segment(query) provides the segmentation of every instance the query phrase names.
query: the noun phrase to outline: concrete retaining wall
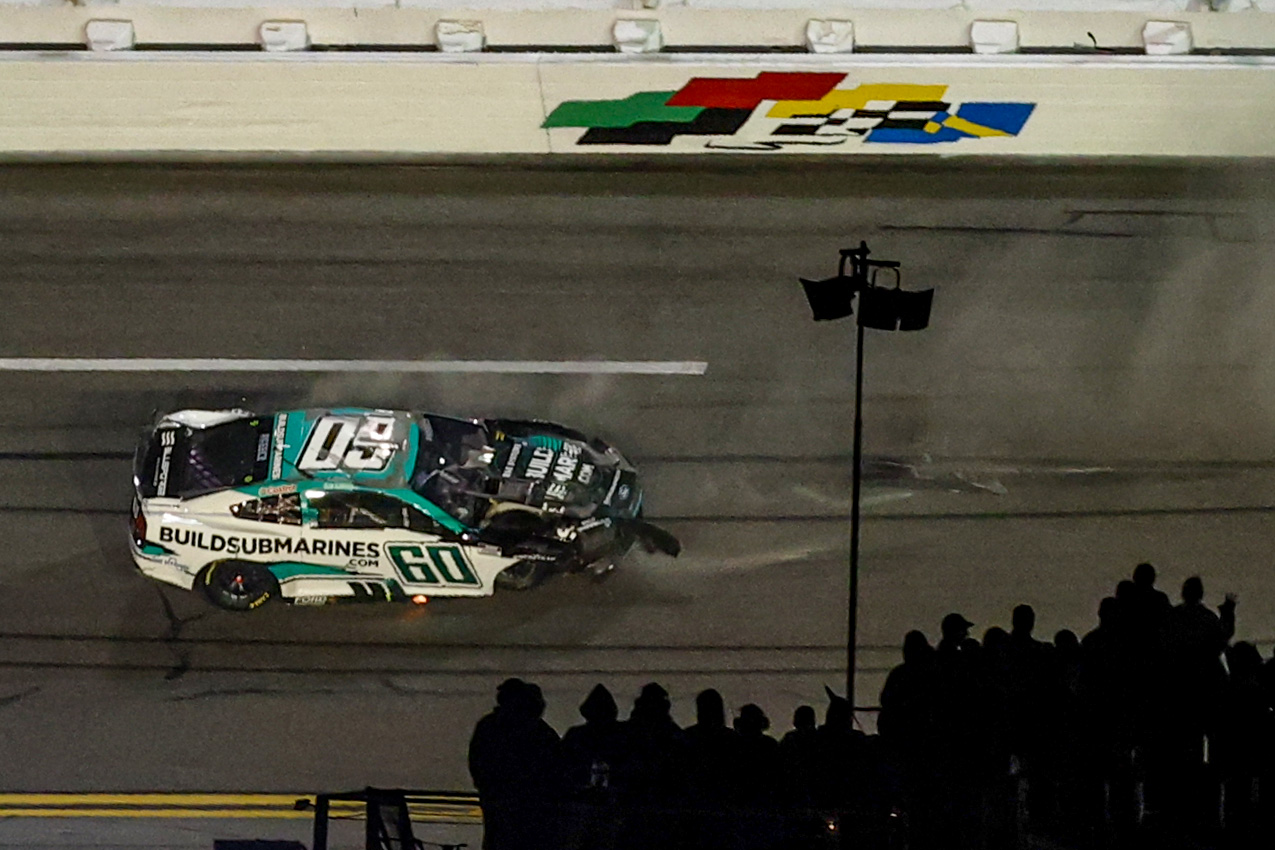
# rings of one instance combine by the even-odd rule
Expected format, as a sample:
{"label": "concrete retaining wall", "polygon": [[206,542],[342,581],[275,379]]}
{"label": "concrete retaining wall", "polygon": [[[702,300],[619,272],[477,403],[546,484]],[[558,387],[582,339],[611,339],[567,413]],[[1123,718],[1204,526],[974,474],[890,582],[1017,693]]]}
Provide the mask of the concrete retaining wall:
{"label": "concrete retaining wall", "polygon": [[1110,57],[793,57],[781,61],[746,56],[668,57],[399,54],[57,54],[47,58],[0,53],[0,154],[42,157],[265,153],[376,156],[455,154],[651,154],[828,155],[899,154],[1077,156],[1275,156],[1275,64],[1265,59]]}
{"label": "concrete retaining wall", "polygon": [[1196,50],[1244,48],[1275,51],[1275,15],[1253,12],[1238,14],[1184,12],[1171,8],[1150,12],[1078,12],[956,8],[938,9],[864,9],[832,7],[745,10],[680,7],[624,11],[597,9],[530,11],[478,9],[376,8],[345,9],[295,6],[199,9],[122,4],[105,6],[9,7],[0,15],[0,45],[72,45],[85,43],[85,24],[92,19],[130,20],[139,44],[190,45],[254,45],[260,42],[259,25],[268,20],[305,21],[313,44],[321,45],[398,45],[432,48],[436,43],[435,28],[439,20],[481,20],[488,46],[578,46],[611,47],[613,26],[618,18],[660,20],[666,46],[738,46],[805,49],[806,22],[814,18],[852,21],[856,49],[879,47],[922,47],[969,48],[972,22],[988,19],[1017,21],[1022,48],[1102,48],[1143,49],[1143,29],[1150,19],[1189,23]]}

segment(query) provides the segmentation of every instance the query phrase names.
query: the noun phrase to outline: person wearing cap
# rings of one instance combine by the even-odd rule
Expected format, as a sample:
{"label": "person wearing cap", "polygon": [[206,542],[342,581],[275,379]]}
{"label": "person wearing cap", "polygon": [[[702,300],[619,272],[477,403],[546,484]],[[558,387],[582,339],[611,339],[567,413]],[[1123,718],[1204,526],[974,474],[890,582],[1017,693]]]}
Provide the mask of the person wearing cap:
{"label": "person wearing cap", "polygon": [[975,625],[960,614],[954,612],[945,616],[942,621],[941,628],[942,636],[938,647],[941,652],[946,648],[949,652],[958,649],[964,640],[969,637],[969,629]]}
{"label": "person wearing cap", "polygon": [[987,731],[988,714],[977,641],[969,636],[969,629],[975,624],[960,614],[953,612],[944,617],[941,626],[942,636],[935,654],[935,683],[936,687],[934,785],[937,808],[933,828],[949,839],[952,847],[972,846],[979,829],[976,814],[980,809],[979,799],[988,781],[987,760],[990,749]]}

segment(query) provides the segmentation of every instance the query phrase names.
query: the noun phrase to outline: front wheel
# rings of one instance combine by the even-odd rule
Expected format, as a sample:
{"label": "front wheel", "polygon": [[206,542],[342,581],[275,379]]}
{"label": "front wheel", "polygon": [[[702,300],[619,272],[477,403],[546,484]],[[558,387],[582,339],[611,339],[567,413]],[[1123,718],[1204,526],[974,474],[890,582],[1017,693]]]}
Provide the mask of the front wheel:
{"label": "front wheel", "polygon": [[502,589],[523,591],[532,589],[540,583],[548,572],[548,565],[546,561],[530,560],[523,560],[514,564],[497,574],[495,578],[495,586]]}
{"label": "front wheel", "polygon": [[209,566],[203,572],[200,580],[204,596],[216,606],[231,611],[244,612],[256,609],[279,595],[278,582],[270,571],[263,565],[240,561],[223,561]]}

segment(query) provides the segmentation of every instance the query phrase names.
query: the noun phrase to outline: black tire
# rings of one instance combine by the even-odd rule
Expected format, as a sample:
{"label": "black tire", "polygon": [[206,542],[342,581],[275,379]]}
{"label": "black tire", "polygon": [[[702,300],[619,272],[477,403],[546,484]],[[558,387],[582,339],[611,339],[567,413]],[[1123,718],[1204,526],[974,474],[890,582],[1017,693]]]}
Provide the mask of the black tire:
{"label": "black tire", "polygon": [[540,560],[523,560],[514,564],[497,574],[495,578],[495,584],[497,588],[508,590],[523,591],[529,590],[540,584],[548,572],[548,563]]}
{"label": "black tire", "polygon": [[215,605],[226,610],[240,612],[252,611],[279,597],[280,593],[278,582],[268,568],[263,565],[240,561],[223,561],[207,566],[196,580],[206,599]]}

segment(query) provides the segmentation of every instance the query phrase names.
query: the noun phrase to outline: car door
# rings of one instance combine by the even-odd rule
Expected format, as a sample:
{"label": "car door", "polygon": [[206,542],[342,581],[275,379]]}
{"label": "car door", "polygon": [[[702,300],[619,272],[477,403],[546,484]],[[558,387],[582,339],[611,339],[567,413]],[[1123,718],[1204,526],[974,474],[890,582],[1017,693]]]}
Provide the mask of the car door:
{"label": "car door", "polygon": [[[400,590],[408,596],[471,596],[491,593],[492,564],[484,557],[481,571],[472,558],[472,547],[416,507],[385,491],[347,490],[313,490],[305,493],[310,512],[306,533],[311,560],[317,564],[340,567],[363,578],[379,580],[392,590]],[[495,571],[507,565],[503,562]]]}

